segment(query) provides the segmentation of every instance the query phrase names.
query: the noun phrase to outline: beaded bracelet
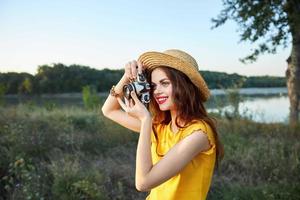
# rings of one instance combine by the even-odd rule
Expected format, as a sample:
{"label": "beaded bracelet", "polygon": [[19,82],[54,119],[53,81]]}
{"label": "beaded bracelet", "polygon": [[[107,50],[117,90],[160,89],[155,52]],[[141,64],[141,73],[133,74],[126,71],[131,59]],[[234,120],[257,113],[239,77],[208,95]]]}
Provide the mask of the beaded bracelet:
{"label": "beaded bracelet", "polygon": [[110,91],[110,95],[114,97],[118,97],[121,95],[117,93],[115,91],[115,85],[113,85]]}

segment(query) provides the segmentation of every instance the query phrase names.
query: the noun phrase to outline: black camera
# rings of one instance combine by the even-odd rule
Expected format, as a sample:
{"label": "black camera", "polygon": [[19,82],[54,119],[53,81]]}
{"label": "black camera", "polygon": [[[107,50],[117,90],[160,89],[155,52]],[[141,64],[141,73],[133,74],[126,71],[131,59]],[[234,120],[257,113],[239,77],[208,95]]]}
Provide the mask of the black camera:
{"label": "black camera", "polygon": [[128,101],[131,97],[131,92],[134,91],[141,102],[142,102],[147,108],[150,101],[150,92],[151,88],[149,83],[147,81],[144,74],[142,73],[138,73],[137,76],[137,80],[134,81],[126,85],[124,85],[123,90],[124,97],[128,99]]}

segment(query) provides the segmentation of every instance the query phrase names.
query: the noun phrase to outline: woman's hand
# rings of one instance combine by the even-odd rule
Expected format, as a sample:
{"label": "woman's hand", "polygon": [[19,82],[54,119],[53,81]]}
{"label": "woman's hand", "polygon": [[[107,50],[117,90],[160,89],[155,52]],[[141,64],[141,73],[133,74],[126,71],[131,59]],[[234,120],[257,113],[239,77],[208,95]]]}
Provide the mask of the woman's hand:
{"label": "woman's hand", "polygon": [[[123,98],[125,99],[125,103],[123,102],[121,98],[117,98],[118,101],[123,110],[129,114],[130,115],[142,121],[144,118],[151,117],[150,113],[145,106],[141,102],[134,91],[132,91],[130,95],[132,97],[129,101],[127,98]],[[138,61],[133,60],[133,61],[127,63],[125,67],[125,77],[131,81],[135,80],[137,77],[137,73],[142,73],[143,69],[142,63]]]}
{"label": "woman's hand", "polygon": [[141,73],[143,69],[141,62],[135,60],[128,62],[125,66],[125,77],[130,81],[132,81],[136,79],[137,78],[137,74],[138,72]]}
{"label": "woman's hand", "polygon": [[150,113],[145,106],[138,98],[135,92],[133,90],[131,93],[131,97],[133,97],[129,100],[128,101],[125,97],[125,104],[120,97],[117,98],[118,102],[125,112],[141,121],[148,119],[146,118],[151,118],[151,114]]}

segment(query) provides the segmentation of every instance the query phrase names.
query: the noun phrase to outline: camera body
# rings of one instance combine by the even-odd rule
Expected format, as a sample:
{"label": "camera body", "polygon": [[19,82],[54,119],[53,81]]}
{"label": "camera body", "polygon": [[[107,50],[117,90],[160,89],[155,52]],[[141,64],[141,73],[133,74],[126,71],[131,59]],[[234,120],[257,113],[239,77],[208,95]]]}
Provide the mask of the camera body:
{"label": "camera body", "polygon": [[123,93],[125,98],[130,99],[131,97],[130,93],[133,91],[135,91],[140,101],[141,101],[147,108],[150,101],[150,92],[151,88],[149,83],[147,81],[144,74],[142,73],[138,73],[137,76],[137,80],[134,81],[126,85],[124,85],[123,89]]}

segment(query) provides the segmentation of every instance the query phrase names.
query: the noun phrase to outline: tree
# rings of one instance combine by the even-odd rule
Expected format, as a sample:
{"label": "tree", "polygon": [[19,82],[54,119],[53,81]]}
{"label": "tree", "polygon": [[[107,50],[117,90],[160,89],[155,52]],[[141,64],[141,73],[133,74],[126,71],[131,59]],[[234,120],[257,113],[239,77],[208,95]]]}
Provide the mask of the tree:
{"label": "tree", "polygon": [[25,78],[25,80],[20,84],[22,85],[20,85],[18,90],[20,94],[31,94],[32,92],[32,82],[29,78]]}
{"label": "tree", "polygon": [[254,62],[262,53],[276,53],[278,46],[286,47],[291,43],[291,54],[287,60],[288,66],[286,73],[288,91],[290,102],[290,123],[294,125],[299,121],[300,98],[300,0],[223,0],[223,5],[224,7],[216,19],[212,19],[214,29],[226,23],[227,20],[232,20],[238,23],[241,32],[240,39],[242,41],[249,41],[257,45],[251,54],[240,60],[245,63],[248,62]]}
{"label": "tree", "polygon": [[100,102],[100,98],[97,94],[96,88],[94,86],[90,86],[88,85],[82,88],[82,96],[85,108],[88,109],[95,109],[98,105],[99,107]]}

